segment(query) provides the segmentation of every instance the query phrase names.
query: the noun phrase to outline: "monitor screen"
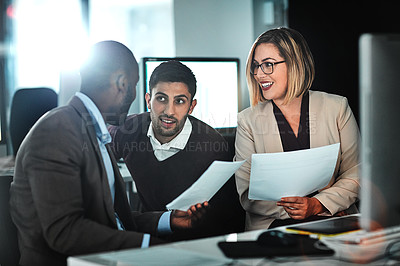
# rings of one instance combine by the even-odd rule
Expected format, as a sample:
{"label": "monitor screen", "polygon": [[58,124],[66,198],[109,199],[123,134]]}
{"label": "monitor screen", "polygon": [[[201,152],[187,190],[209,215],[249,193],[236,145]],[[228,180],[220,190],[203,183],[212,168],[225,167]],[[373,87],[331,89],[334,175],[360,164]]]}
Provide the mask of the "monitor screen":
{"label": "monitor screen", "polygon": [[163,62],[170,60],[177,60],[181,62],[191,69],[195,76],[197,81],[197,91],[194,98],[197,99],[197,104],[192,114],[195,117],[215,128],[228,128],[237,126],[238,101],[239,81],[239,59],[235,58],[143,58],[142,62],[143,66],[144,88],[145,93],[149,91],[149,82],[151,74],[157,66]]}
{"label": "monitor screen", "polygon": [[361,156],[362,160],[361,171],[361,226],[368,231],[400,224],[400,199],[399,195],[400,181],[400,166],[399,161],[400,139],[399,135],[400,129],[399,119],[400,109],[399,101],[400,97],[399,73],[400,51],[400,34],[363,34],[359,40],[360,54],[360,119],[362,141],[361,146]]}

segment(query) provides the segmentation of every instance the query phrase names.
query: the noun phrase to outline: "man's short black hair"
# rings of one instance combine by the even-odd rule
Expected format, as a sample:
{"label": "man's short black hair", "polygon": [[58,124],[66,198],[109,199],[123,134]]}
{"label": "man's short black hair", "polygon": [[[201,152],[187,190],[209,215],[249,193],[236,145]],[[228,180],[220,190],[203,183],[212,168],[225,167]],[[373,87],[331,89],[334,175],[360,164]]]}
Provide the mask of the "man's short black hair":
{"label": "man's short black hair", "polygon": [[178,61],[174,60],[169,60],[171,61],[164,62],[157,66],[151,75],[149,83],[150,93],[151,95],[151,90],[160,82],[181,82],[187,85],[189,92],[191,95],[191,100],[193,100],[196,93],[196,79],[193,73],[190,68]]}

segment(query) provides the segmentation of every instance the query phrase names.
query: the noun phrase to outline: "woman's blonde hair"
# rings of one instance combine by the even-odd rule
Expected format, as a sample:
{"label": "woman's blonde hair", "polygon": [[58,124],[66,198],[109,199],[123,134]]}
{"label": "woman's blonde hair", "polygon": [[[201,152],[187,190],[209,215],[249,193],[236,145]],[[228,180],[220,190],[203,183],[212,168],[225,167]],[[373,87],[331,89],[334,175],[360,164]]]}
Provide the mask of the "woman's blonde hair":
{"label": "woman's blonde hair", "polygon": [[313,58],[307,43],[302,35],[295,30],[287,28],[277,28],[265,32],[259,36],[252,46],[247,59],[246,68],[246,76],[252,107],[261,102],[267,101],[263,96],[261,88],[250,71],[252,65],[254,60],[254,53],[257,46],[263,43],[270,43],[276,46],[279,50],[280,56],[284,58],[288,70],[287,75],[288,86],[284,102],[284,104],[288,104],[292,100],[306,93],[310,88],[314,79],[315,71]]}

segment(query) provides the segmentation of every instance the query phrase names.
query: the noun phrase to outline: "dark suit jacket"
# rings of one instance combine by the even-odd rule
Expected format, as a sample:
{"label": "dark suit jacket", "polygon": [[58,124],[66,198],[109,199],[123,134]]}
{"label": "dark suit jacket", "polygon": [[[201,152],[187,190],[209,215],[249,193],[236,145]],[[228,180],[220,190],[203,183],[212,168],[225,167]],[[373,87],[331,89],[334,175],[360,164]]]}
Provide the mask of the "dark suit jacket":
{"label": "dark suit jacket", "polygon": [[[68,105],[55,109],[40,119],[31,130],[23,142],[17,155],[14,180],[11,186],[10,206],[12,218],[17,227],[21,255],[20,264],[25,265],[66,265],[66,256],[136,247],[140,247],[143,236],[142,232],[156,234],[158,220],[162,213],[131,214],[125,192],[123,180],[111,155],[115,174],[115,201],[113,205],[105,168],[98,145],[92,120],[83,103],[75,96]],[[125,227],[129,231],[118,231],[113,210],[116,210]]]}

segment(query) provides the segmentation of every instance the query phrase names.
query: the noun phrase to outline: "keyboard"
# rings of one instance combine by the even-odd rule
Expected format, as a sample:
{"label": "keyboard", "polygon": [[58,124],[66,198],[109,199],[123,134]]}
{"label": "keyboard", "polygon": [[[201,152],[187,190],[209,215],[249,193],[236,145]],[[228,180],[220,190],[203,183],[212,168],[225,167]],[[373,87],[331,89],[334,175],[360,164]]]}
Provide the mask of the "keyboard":
{"label": "keyboard", "polygon": [[400,239],[400,226],[389,227],[381,230],[373,231],[369,232],[364,230],[360,230],[348,233],[330,237],[324,237],[325,240],[332,241],[336,241],[348,244],[360,244],[364,245],[373,244],[386,241]]}

